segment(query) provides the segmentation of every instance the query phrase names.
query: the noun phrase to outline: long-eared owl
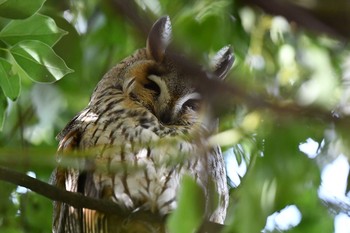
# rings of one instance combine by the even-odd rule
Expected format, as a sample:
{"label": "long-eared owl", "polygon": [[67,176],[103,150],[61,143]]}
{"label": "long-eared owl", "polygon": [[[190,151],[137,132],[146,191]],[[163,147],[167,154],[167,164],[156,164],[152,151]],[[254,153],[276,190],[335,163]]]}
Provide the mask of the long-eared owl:
{"label": "long-eared owl", "polygon": [[[203,189],[207,205],[205,214],[207,219],[219,223],[224,223],[228,201],[228,192],[223,158],[219,147],[208,143],[208,139],[216,125],[216,121],[210,114],[210,107],[196,87],[192,73],[188,72],[175,61],[173,56],[168,56],[167,48],[171,38],[171,20],[167,16],[159,19],[150,30],[145,48],[137,50],[134,54],[124,59],[107,73],[100,81],[94,91],[87,107],[75,116],[58,136],[59,142],[58,156],[76,161],[73,165],[65,166],[61,165],[53,172],[52,184],[69,191],[78,192],[86,196],[111,200],[134,215],[138,212],[156,214],[164,217],[177,207],[177,195],[183,175],[191,176]],[[86,232],[141,232],[167,232],[163,224],[142,221],[131,217],[126,219],[87,209],[76,209],[64,203],[54,202],[53,232],[69,232],[73,233]],[[226,46],[217,53],[212,63],[211,77],[223,79],[231,67],[234,59],[230,47]],[[215,208],[209,206],[215,196],[219,200]]]}

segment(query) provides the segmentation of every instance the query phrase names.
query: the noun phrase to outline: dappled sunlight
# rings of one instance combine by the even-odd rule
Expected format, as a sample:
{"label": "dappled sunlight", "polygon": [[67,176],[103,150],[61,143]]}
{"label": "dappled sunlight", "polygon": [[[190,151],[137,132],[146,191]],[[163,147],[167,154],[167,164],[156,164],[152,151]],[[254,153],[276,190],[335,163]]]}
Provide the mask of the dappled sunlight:
{"label": "dappled sunlight", "polygon": [[331,202],[344,201],[350,203],[346,196],[347,180],[349,172],[349,164],[348,159],[343,155],[341,155],[332,162],[324,167],[321,174],[322,181],[319,190],[319,196],[323,199]]}
{"label": "dappled sunlight", "polygon": [[347,214],[343,213],[339,214],[335,217],[335,232],[333,233],[350,233],[350,218]]}
{"label": "dappled sunlight", "polygon": [[[322,147],[322,142],[320,147],[319,142],[314,141],[312,138],[308,138],[307,140],[299,145],[299,150],[304,153],[310,158],[312,159],[316,157],[320,152],[321,147]],[[324,142],[323,143],[324,145]]]}
{"label": "dappled sunlight", "polygon": [[233,154],[233,150],[227,150],[224,154],[225,162],[227,170],[227,175],[229,179],[230,184],[234,187],[236,187],[240,185],[241,181],[241,179],[245,174],[247,170],[247,165],[245,161],[243,159],[239,165],[238,163],[234,153]]}
{"label": "dappled sunlight", "polygon": [[302,216],[302,215],[298,208],[294,205],[290,205],[281,210],[276,212],[268,217],[267,220],[265,228],[263,231],[264,233],[271,232],[276,232],[273,230],[281,231],[285,231],[290,230],[301,222]]}

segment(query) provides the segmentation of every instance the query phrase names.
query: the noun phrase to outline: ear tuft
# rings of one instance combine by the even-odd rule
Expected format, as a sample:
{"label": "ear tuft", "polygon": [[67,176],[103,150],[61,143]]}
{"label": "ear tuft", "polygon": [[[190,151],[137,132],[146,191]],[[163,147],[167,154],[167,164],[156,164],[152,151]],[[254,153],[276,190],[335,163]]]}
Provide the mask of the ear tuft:
{"label": "ear tuft", "polygon": [[171,40],[171,33],[172,31],[171,26],[171,22],[169,16],[164,16],[160,18],[153,24],[148,36],[146,48],[147,50],[147,54],[153,58],[157,61],[160,62],[163,60],[166,49],[169,44]]}
{"label": "ear tuft", "polygon": [[211,62],[211,64],[212,70],[217,77],[221,80],[225,79],[226,76],[228,72],[231,68],[233,64],[234,60],[234,57],[231,46],[225,46],[216,53]]}

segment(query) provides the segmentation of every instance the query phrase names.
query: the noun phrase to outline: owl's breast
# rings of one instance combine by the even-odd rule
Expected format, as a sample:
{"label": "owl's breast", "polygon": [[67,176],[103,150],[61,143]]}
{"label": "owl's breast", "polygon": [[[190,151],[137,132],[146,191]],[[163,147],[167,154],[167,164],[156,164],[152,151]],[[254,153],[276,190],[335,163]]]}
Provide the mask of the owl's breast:
{"label": "owl's breast", "polygon": [[112,195],[109,197],[120,205],[130,209],[145,208],[161,214],[167,214],[176,207],[176,196],[183,174],[189,174],[199,181],[206,176],[206,162],[204,149],[185,138],[184,131],[181,127],[167,127],[160,124],[152,114],[142,110],[138,112],[135,110],[129,111],[122,109],[113,109],[113,114],[107,114],[100,116],[88,110],[80,120],[85,122],[83,136],[79,146],[86,151],[92,150],[96,169],[93,179],[96,190],[113,190]]}

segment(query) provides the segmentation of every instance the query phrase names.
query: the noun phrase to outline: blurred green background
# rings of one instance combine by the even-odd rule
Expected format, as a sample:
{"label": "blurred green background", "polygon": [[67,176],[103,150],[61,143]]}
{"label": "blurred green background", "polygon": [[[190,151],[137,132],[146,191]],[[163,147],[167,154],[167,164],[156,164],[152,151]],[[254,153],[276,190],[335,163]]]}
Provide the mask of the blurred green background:
{"label": "blurred green background", "polygon": [[[85,0],[37,0],[27,1],[3,0],[0,4],[0,85],[2,89],[0,111],[2,126],[0,137],[0,165],[23,172],[47,182],[51,172],[55,166],[56,136],[72,117],[86,106],[96,84],[107,70],[137,49],[145,46],[145,39],[140,30],[124,15],[135,14],[152,22],[162,15],[169,15],[173,25],[173,42],[184,51],[205,64],[218,49],[228,44],[232,44],[236,59],[226,83],[236,86],[240,91],[270,104],[261,106],[259,102],[249,103],[243,98],[235,98],[235,92],[220,116],[220,131],[212,139],[220,142],[225,155],[230,183],[230,203],[226,232],[248,233],[263,232],[326,232],[348,233],[350,207],[347,195],[349,191],[348,183],[350,134],[349,105],[350,56],[348,42],[348,31],[343,28],[349,20],[350,8],[348,1],[334,1],[331,7],[327,1],[293,1],[183,0],[135,0],[132,11],[119,13],[109,1]],[[0,232],[50,232],[52,206],[51,201],[28,190],[0,181]],[[23,61],[21,57],[30,56],[24,45],[60,68],[61,74],[55,75],[43,61],[35,71],[31,60]],[[50,17],[34,20],[32,15]],[[37,27],[43,32],[33,37]],[[304,111],[293,110],[300,106]]]}

